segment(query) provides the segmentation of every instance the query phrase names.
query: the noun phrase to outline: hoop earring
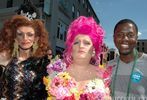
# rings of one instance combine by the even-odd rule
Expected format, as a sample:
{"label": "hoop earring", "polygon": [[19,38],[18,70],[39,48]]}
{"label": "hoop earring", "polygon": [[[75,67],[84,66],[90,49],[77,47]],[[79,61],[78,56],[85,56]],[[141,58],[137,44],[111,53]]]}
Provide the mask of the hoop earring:
{"label": "hoop earring", "polygon": [[12,55],[12,57],[18,57],[19,52],[18,51],[18,43],[15,39],[13,50]]}
{"label": "hoop earring", "polygon": [[33,54],[35,54],[35,53],[38,48],[38,43],[36,42],[35,41],[32,47],[33,51]]}
{"label": "hoop earring", "polygon": [[95,57],[95,50],[93,50],[92,55],[92,57]]}

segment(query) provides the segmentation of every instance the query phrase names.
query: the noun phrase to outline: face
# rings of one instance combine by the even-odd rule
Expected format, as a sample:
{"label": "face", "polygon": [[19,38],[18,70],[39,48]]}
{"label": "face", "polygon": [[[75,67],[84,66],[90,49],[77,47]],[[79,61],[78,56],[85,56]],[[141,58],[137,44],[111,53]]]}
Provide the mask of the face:
{"label": "face", "polygon": [[49,59],[53,58],[52,57],[52,50],[48,50],[47,53]]}
{"label": "face", "polygon": [[119,51],[120,54],[127,55],[133,52],[133,50],[135,47],[137,43],[137,32],[134,26],[132,25],[134,24],[128,23],[123,23],[125,24],[120,24],[116,29],[114,35],[114,42]]}
{"label": "face", "polygon": [[90,40],[89,36],[80,34],[76,36],[73,42],[72,53],[72,55],[73,59],[82,58],[86,58],[91,59],[93,51],[93,45],[91,39]]}
{"label": "face", "polygon": [[30,49],[35,42],[36,40],[35,36],[35,32],[33,28],[28,26],[21,26],[23,27],[19,27],[17,30],[16,37],[16,39],[20,48],[25,50]]}

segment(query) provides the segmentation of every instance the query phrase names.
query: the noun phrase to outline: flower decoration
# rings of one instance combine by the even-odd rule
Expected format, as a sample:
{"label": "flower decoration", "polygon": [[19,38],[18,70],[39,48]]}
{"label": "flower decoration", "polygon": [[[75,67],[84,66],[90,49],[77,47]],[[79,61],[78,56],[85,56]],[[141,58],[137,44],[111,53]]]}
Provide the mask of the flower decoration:
{"label": "flower decoration", "polygon": [[[110,95],[108,87],[107,88],[102,79],[100,79],[96,78],[96,79],[84,81],[85,82],[79,82],[75,81],[75,79],[68,74],[70,73],[65,72],[67,67],[67,66],[62,60],[57,57],[55,57],[47,67],[47,71],[49,74],[49,76],[43,78],[44,83],[46,87],[46,89],[48,93],[48,100],[52,100],[52,98],[56,98],[58,100],[105,100],[105,97],[109,97]],[[106,73],[106,76],[104,75],[105,78],[108,74]]]}
{"label": "flower decoration", "polygon": [[106,68],[103,74],[103,77],[102,78],[104,79],[106,87],[109,87],[110,86],[112,73],[113,66],[108,66],[110,67]]}
{"label": "flower decoration", "polygon": [[104,82],[100,79],[96,79],[88,81],[86,84],[82,84],[85,85],[83,89],[81,90],[79,90],[78,86],[78,82],[75,81],[74,78],[73,78],[66,72],[61,72],[57,74],[54,78],[48,77],[44,78],[44,84],[46,85],[46,89],[50,97],[51,96],[57,98],[55,99],[66,100],[104,100],[104,97],[106,94]]}
{"label": "flower decoration", "polygon": [[105,87],[104,82],[100,79],[96,79],[92,80],[87,83],[84,92],[85,90],[86,98],[89,100],[103,100],[105,93]]}
{"label": "flower decoration", "polygon": [[[49,84],[45,84],[47,88],[48,93],[55,97],[57,98],[55,99],[63,99],[71,96],[75,93],[73,92],[76,92],[76,88],[75,89],[76,85],[76,82],[73,78],[69,76],[69,74],[65,72],[62,72],[58,74],[52,79],[53,80],[50,82],[47,83]],[[45,77],[47,78],[43,81],[45,81],[44,83],[46,83],[46,79],[47,80],[51,80],[51,79],[50,77]],[[74,89],[75,91],[73,91]]]}
{"label": "flower decoration", "polygon": [[103,94],[105,90],[104,91],[105,87],[103,81],[100,79],[95,79],[90,81],[89,80],[88,84],[87,84],[85,89],[86,93],[91,93],[97,91],[101,91]]}
{"label": "flower decoration", "polygon": [[56,75],[60,72],[62,72],[66,70],[66,65],[67,67],[66,63],[63,62],[61,58],[60,60],[58,56],[55,57],[55,58],[51,60],[51,62],[47,67],[47,73],[51,76],[49,77],[54,77]]}

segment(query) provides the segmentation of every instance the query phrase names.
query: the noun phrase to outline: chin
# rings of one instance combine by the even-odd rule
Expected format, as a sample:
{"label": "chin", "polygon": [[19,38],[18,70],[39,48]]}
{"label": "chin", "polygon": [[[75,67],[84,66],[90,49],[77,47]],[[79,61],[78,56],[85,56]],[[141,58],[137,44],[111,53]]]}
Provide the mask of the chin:
{"label": "chin", "polygon": [[84,56],[78,56],[77,58],[83,59],[87,58]]}
{"label": "chin", "polygon": [[23,49],[21,50],[27,50],[31,48],[30,46],[24,46],[19,48]]}
{"label": "chin", "polygon": [[122,55],[127,55],[131,54],[131,53],[130,49],[129,51],[127,50],[125,51],[120,51],[119,53]]}

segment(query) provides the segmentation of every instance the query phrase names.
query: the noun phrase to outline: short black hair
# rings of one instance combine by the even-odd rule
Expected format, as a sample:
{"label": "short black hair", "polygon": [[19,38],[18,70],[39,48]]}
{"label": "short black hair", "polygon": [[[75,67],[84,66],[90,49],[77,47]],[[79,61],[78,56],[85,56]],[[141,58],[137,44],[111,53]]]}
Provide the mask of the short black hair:
{"label": "short black hair", "polygon": [[114,30],[114,34],[116,29],[120,24],[129,23],[130,23],[134,25],[138,35],[138,28],[136,24],[133,20],[129,19],[123,19],[121,20],[115,25]]}

